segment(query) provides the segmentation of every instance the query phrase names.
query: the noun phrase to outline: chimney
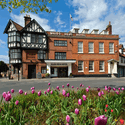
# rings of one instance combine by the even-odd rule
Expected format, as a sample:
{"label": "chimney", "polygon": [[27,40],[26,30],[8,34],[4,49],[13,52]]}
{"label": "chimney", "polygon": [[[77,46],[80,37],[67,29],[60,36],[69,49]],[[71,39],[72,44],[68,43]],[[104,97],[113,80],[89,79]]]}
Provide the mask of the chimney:
{"label": "chimney", "polygon": [[106,29],[108,32],[109,30],[109,35],[112,35],[112,26],[110,21],[109,20],[109,24]]}
{"label": "chimney", "polygon": [[31,20],[30,15],[25,14],[27,15],[25,17],[24,15],[25,27]]}

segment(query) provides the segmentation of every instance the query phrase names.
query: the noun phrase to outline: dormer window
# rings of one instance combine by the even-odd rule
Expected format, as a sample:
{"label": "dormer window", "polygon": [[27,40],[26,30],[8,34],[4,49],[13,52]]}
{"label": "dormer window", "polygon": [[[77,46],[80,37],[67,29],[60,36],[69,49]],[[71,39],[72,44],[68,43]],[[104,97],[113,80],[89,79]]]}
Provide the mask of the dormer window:
{"label": "dormer window", "polygon": [[91,34],[98,34],[99,32],[99,30],[97,29],[93,29],[95,30],[92,30]]}
{"label": "dormer window", "polygon": [[89,29],[83,29],[82,33],[88,34],[89,33]]}
{"label": "dormer window", "polygon": [[97,32],[95,29],[94,34],[98,34],[98,30]]}
{"label": "dormer window", "polygon": [[79,33],[79,28],[74,28],[73,31],[73,33]]}

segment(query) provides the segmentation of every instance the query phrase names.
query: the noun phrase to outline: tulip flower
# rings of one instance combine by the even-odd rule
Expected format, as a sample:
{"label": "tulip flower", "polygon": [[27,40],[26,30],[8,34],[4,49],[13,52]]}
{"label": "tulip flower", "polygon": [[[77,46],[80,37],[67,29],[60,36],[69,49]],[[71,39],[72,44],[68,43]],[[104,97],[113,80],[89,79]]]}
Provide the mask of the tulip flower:
{"label": "tulip flower", "polygon": [[90,88],[90,86],[87,87]]}
{"label": "tulip flower", "polygon": [[67,87],[69,87],[69,83],[67,83]]}
{"label": "tulip flower", "polygon": [[74,88],[74,86],[71,87]]}
{"label": "tulip flower", "polygon": [[120,88],[117,89],[120,90]]}
{"label": "tulip flower", "polygon": [[25,95],[27,95],[27,92],[25,92]]}
{"label": "tulip flower", "polygon": [[3,94],[3,98],[5,98],[7,93],[5,92],[3,92],[2,96]]}
{"label": "tulip flower", "polygon": [[36,89],[33,87],[31,87],[31,90]]}
{"label": "tulip flower", "polygon": [[107,91],[110,92],[110,90]]}
{"label": "tulip flower", "polygon": [[14,89],[11,89],[11,93],[14,93]]}
{"label": "tulip flower", "polygon": [[35,91],[35,90],[33,88],[32,93],[33,95]]}
{"label": "tulip flower", "polygon": [[66,117],[66,121],[69,122],[70,120],[70,116],[68,114]]}
{"label": "tulip flower", "polygon": [[47,89],[48,94],[50,90],[51,89]]}
{"label": "tulip flower", "polygon": [[101,94],[104,95],[104,93],[105,92],[101,91]]}
{"label": "tulip flower", "polygon": [[78,91],[78,86],[77,89]]}
{"label": "tulip flower", "polygon": [[78,101],[79,106],[80,105],[82,105],[82,100],[80,98]]}
{"label": "tulip flower", "polygon": [[100,91],[100,88],[97,88],[97,91]]}
{"label": "tulip flower", "polygon": [[77,107],[75,110],[75,114],[79,115],[77,114],[79,114],[79,109]]}
{"label": "tulip flower", "polygon": [[106,108],[108,108],[108,104],[106,104]]}
{"label": "tulip flower", "polygon": [[82,84],[82,82],[80,85],[81,88]]}
{"label": "tulip flower", "polygon": [[64,85],[62,85],[62,88],[64,88]]}
{"label": "tulip flower", "polygon": [[98,96],[101,96],[101,92],[98,92]]}
{"label": "tulip flower", "polygon": [[44,94],[46,94],[46,91],[44,91]]}
{"label": "tulip flower", "polygon": [[124,120],[122,118],[120,121],[121,124],[124,124]]}
{"label": "tulip flower", "polygon": [[81,86],[84,87],[84,85]]}
{"label": "tulip flower", "polygon": [[71,96],[69,95],[71,94],[67,93],[67,97]]}
{"label": "tulip flower", "polygon": [[107,88],[107,86],[104,87]]}
{"label": "tulip flower", "polygon": [[117,89],[113,88],[114,91]]}
{"label": "tulip flower", "polygon": [[23,94],[23,90],[20,89],[19,92],[21,94]]}
{"label": "tulip flower", "polygon": [[53,94],[53,93],[52,89],[50,93]]}
{"label": "tulip flower", "polygon": [[113,109],[111,109],[111,112],[113,112]]}
{"label": "tulip flower", "polygon": [[123,86],[122,89],[123,90],[124,90]]}
{"label": "tulip flower", "polygon": [[119,92],[117,90],[116,93],[117,94],[119,95]]}
{"label": "tulip flower", "polygon": [[39,92],[41,93],[41,89]]}
{"label": "tulip flower", "polygon": [[109,85],[108,89],[111,90],[111,87]]}
{"label": "tulip flower", "polygon": [[52,83],[48,83],[49,87],[51,84]]}
{"label": "tulip flower", "polygon": [[15,103],[17,106],[19,103],[18,99]]}
{"label": "tulip flower", "polygon": [[108,89],[109,88],[105,88],[106,92]]}
{"label": "tulip flower", "polygon": [[107,109],[105,109],[105,112],[107,112]]}
{"label": "tulip flower", "polygon": [[11,92],[9,91],[6,93],[9,94]]}
{"label": "tulip flower", "polygon": [[64,89],[62,94],[65,95],[66,93],[66,91]]}
{"label": "tulip flower", "polygon": [[55,87],[58,89],[59,89],[59,86]]}
{"label": "tulip flower", "polygon": [[83,100],[86,101],[86,97],[87,96],[83,95]]}
{"label": "tulip flower", "polygon": [[5,99],[6,101],[10,101],[12,97],[10,93],[8,94],[6,94]]}
{"label": "tulip flower", "polygon": [[95,125],[106,125],[107,123],[107,117],[104,116],[106,115],[102,115],[96,118],[95,119]]}
{"label": "tulip flower", "polygon": [[38,95],[39,96],[41,96],[41,92],[39,90]]}
{"label": "tulip flower", "polygon": [[89,88],[87,86],[86,91],[89,92]]}

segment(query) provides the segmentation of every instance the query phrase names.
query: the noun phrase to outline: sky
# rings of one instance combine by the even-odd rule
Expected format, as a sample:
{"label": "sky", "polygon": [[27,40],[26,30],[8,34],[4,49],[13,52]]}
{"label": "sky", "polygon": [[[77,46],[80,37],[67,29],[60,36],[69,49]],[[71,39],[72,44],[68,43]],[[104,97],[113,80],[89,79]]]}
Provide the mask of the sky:
{"label": "sky", "polygon": [[[79,33],[81,33],[83,29],[89,29],[89,34],[94,29],[99,29],[99,33],[103,30],[105,30],[107,25],[109,24],[109,21],[111,21],[112,29],[112,34],[115,35],[119,35],[119,44],[123,44],[123,45],[125,49],[125,0],[58,0],[58,3],[53,0],[52,4],[48,3],[47,7],[53,12],[50,13],[38,11],[38,14],[32,13],[25,13],[21,14],[20,12],[22,9],[22,7],[17,8],[19,9],[15,9],[10,13],[7,8],[3,9],[0,6],[0,61],[4,61],[5,63],[9,63],[8,51],[9,51],[7,43],[7,39],[8,35],[3,33],[6,27],[9,20],[10,19],[24,27],[24,17],[26,14],[30,15],[31,19],[35,19],[41,26],[45,31],[67,32],[74,28],[80,28]],[[70,13],[72,15],[73,21],[71,21],[70,17]],[[70,21],[71,23],[71,29],[70,26]]]}

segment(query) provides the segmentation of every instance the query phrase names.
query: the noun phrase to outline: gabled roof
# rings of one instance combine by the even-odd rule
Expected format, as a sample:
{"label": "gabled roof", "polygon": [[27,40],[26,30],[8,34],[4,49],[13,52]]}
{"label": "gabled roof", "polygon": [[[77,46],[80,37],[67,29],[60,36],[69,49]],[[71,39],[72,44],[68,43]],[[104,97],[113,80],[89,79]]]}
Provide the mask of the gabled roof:
{"label": "gabled roof", "polygon": [[27,27],[28,27],[33,23],[37,23],[35,24],[39,25],[39,27],[43,30],[46,35],[48,35],[45,31],[34,18],[31,22],[30,20],[30,23],[27,24],[20,32],[21,32],[25,31]]}
{"label": "gabled roof", "polygon": [[106,62],[108,62],[115,61],[113,62],[118,62],[118,61],[114,59],[111,59]]}
{"label": "gabled roof", "polygon": [[23,28],[23,27],[16,23],[10,19],[4,31],[4,33],[7,33],[8,29],[11,23],[12,24],[13,24],[18,32],[19,31]]}

